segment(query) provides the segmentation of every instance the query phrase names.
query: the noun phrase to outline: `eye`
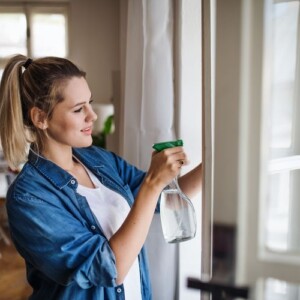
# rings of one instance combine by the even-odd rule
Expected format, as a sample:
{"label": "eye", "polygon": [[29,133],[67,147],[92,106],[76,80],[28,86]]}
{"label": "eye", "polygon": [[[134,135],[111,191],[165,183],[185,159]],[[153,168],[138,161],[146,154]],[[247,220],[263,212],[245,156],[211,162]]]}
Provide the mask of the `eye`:
{"label": "eye", "polygon": [[75,110],[74,109],[74,113],[79,113],[83,111],[84,107],[88,107],[86,106],[91,105],[94,100],[92,99],[90,100],[89,101],[89,102],[85,104],[81,103],[84,104],[79,108]]}
{"label": "eye", "polygon": [[74,111],[76,113],[80,113],[81,112],[83,108],[82,107]]}

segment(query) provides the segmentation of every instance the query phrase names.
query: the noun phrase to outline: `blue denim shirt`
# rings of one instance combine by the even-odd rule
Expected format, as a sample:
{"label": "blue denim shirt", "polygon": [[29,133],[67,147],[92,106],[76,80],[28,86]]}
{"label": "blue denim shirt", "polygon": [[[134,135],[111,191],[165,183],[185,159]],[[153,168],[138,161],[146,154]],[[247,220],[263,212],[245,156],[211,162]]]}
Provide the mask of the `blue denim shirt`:
{"label": "blue denim shirt", "polygon": [[[123,285],[116,285],[117,273],[114,254],[106,238],[103,234],[100,226],[95,219],[85,198],[76,192],[78,183],[74,177],[52,162],[36,154],[30,150],[28,160],[21,172],[10,187],[7,196],[7,210],[12,238],[17,249],[26,262],[27,274],[28,281],[33,288],[33,293],[29,299],[34,300],[98,300],[125,299]],[[114,154],[99,148],[92,146],[87,148],[73,149],[73,153],[86,167],[90,169],[105,186],[121,194],[128,202],[131,207],[134,199],[145,176],[145,172],[139,170]],[[142,299],[151,299],[151,288],[147,262],[144,247],[139,254],[139,258],[142,294]]]}

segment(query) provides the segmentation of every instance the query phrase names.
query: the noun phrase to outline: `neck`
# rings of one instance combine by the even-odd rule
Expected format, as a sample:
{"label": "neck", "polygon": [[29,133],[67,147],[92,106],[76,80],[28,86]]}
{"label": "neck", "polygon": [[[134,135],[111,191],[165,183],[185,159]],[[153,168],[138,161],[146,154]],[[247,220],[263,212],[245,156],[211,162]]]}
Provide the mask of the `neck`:
{"label": "neck", "polygon": [[73,156],[72,161],[69,166],[65,168],[66,167],[61,166],[64,170],[68,172],[73,174],[77,172],[76,171],[79,165],[79,163],[75,157],[74,158]]}
{"label": "neck", "polygon": [[42,153],[43,156],[47,159],[53,162],[62,168],[62,169],[71,171],[78,163],[78,162],[73,159],[72,149],[73,148],[70,147],[63,149],[45,149]]}

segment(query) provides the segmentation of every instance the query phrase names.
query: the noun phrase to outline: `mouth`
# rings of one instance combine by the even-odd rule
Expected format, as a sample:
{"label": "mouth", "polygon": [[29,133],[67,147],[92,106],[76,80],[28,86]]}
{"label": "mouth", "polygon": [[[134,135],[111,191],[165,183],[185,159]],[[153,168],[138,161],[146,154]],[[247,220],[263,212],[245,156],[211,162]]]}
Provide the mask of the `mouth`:
{"label": "mouth", "polygon": [[80,131],[86,134],[91,134],[92,132],[92,128],[93,130],[92,126],[85,128]]}

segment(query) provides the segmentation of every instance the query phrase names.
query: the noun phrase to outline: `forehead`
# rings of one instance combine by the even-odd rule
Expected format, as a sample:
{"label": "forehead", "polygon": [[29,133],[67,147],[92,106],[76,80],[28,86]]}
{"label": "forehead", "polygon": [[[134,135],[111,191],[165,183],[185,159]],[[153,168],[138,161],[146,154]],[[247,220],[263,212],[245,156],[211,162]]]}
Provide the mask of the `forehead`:
{"label": "forehead", "polygon": [[78,102],[86,101],[90,100],[91,94],[88,84],[85,78],[83,77],[74,77],[68,80],[67,80],[65,86],[64,84],[63,91],[64,101],[61,102],[67,104],[75,104]]}

